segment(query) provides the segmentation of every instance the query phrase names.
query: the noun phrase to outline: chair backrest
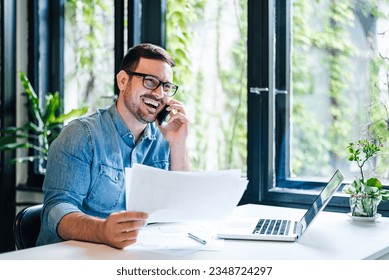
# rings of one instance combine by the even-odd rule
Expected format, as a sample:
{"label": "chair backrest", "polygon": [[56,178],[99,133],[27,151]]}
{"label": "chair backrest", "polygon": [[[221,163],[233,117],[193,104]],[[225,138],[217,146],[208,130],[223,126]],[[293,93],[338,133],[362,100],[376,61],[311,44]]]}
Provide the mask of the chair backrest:
{"label": "chair backrest", "polygon": [[36,243],[40,229],[41,225],[41,215],[43,204],[31,206],[25,208],[18,213],[15,219],[14,228],[14,234],[15,242],[17,249],[24,249],[34,247]]}

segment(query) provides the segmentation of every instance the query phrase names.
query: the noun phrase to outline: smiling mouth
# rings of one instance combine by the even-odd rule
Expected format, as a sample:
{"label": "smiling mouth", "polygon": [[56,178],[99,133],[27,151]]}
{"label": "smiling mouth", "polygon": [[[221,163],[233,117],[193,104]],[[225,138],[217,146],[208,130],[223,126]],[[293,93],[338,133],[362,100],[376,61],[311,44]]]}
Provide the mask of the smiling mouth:
{"label": "smiling mouth", "polygon": [[155,100],[148,98],[146,98],[143,100],[146,105],[154,110],[155,110],[159,107],[160,103]]}

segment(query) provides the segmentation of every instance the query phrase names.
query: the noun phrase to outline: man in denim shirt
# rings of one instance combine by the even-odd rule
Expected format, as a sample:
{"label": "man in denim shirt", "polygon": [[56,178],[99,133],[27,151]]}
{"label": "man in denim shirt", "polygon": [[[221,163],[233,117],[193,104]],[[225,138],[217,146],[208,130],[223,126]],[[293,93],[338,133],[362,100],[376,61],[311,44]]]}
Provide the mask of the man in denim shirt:
{"label": "man in denim shirt", "polygon": [[[92,115],[75,120],[68,124],[50,147],[43,189],[45,195],[41,230],[38,238],[37,245],[49,244],[66,240],[79,240],[106,244],[116,248],[123,248],[135,243],[140,228],[144,226],[148,217],[147,213],[125,211],[125,198],[124,169],[136,163],[172,170],[189,170],[189,165],[186,145],[189,126],[185,112],[181,104],[171,98],[179,88],[173,82],[174,61],[164,49],[151,44],[141,44],[130,49],[122,61],[121,70],[116,77],[120,93],[117,101],[107,109],[101,109]],[[166,104],[170,119],[163,125],[155,122],[157,114]]]}

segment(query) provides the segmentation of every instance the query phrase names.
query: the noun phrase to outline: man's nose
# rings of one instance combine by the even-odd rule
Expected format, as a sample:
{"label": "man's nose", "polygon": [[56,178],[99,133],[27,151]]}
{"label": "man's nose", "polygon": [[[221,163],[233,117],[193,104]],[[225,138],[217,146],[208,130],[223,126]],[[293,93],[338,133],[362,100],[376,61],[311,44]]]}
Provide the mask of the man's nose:
{"label": "man's nose", "polygon": [[154,90],[153,89],[153,94],[157,96],[157,97],[162,99],[164,96],[163,86],[162,83],[159,87]]}

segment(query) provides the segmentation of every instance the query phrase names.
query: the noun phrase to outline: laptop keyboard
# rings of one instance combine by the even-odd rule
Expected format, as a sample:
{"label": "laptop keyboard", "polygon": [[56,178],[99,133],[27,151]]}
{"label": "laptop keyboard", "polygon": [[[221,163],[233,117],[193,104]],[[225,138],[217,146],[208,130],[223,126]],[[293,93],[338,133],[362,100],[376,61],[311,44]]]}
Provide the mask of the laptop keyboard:
{"label": "laptop keyboard", "polygon": [[257,224],[253,232],[253,234],[269,235],[288,235],[290,228],[291,221],[289,220],[264,219],[260,219]]}

